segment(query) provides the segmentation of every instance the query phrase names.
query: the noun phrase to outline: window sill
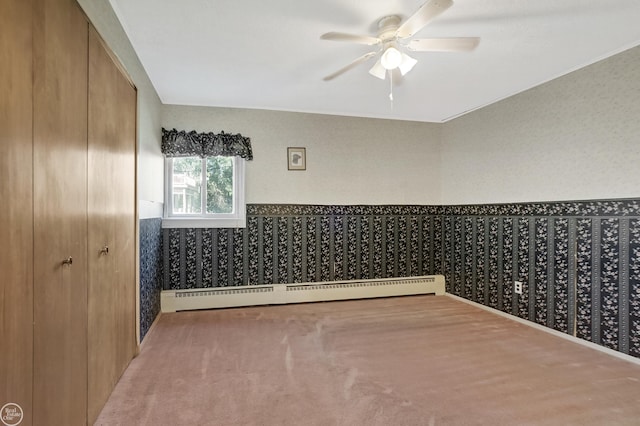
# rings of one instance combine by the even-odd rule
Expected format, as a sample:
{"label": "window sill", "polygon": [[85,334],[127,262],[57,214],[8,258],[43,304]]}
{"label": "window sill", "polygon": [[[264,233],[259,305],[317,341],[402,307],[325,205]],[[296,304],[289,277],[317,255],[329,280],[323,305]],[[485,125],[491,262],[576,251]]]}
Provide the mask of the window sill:
{"label": "window sill", "polygon": [[246,228],[246,218],[242,217],[243,218],[163,218],[162,223],[162,228]]}

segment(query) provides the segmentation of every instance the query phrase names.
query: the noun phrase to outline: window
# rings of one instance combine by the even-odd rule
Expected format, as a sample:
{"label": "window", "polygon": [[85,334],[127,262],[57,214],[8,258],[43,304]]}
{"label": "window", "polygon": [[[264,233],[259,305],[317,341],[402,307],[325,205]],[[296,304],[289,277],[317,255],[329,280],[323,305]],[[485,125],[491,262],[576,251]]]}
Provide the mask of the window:
{"label": "window", "polygon": [[237,157],[217,156],[202,158],[198,156],[191,157],[175,157],[166,159],[165,185],[166,189],[165,218],[163,222],[163,227],[245,227],[244,180],[244,159]]}

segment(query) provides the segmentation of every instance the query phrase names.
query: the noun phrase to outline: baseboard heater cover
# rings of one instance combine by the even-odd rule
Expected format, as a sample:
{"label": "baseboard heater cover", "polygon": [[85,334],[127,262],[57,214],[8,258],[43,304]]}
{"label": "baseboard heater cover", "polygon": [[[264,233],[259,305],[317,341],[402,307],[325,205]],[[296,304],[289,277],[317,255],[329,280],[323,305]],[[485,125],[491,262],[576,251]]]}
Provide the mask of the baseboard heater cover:
{"label": "baseboard heater cover", "polygon": [[172,312],[190,310],[266,305],[343,300],[412,295],[428,294],[445,295],[445,285],[444,276],[440,275],[414,277],[307,283],[258,285],[252,286],[222,287],[203,289],[173,290],[166,290],[161,292],[161,312]]}

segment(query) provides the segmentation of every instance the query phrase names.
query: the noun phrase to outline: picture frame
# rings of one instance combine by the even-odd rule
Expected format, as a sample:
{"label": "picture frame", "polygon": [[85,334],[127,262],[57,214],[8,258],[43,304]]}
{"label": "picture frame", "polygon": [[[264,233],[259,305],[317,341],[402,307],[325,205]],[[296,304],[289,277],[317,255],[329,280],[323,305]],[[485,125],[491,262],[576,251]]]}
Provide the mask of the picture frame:
{"label": "picture frame", "polygon": [[306,170],[306,147],[287,147],[287,156],[288,170],[301,171]]}

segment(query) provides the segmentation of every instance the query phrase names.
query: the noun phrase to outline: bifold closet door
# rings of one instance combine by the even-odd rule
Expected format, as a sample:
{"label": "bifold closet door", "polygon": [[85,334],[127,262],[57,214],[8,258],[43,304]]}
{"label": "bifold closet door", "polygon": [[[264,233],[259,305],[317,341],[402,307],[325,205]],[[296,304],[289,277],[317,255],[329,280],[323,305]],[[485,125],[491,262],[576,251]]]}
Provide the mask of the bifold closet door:
{"label": "bifold closet door", "polygon": [[0,213],[0,407],[10,404],[17,404],[23,411],[22,425],[31,425],[32,396],[33,284],[32,156],[32,10],[32,0],[1,0],[0,5],[0,125],[0,198],[3,202]]}
{"label": "bifold closet door", "polygon": [[88,23],[83,13],[74,0],[34,0],[34,124],[33,128],[34,250],[34,298],[33,423],[37,425],[86,425],[87,401],[87,138],[87,95]]}
{"label": "bifold closet door", "polygon": [[136,90],[114,62],[92,26],[89,32],[89,98],[88,169],[88,246],[89,260],[88,327],[88,419],[91,424],[97,417],[115,385],[137,350],[136,331],[135,220],[136,177],[135,172],[136,126]]}

